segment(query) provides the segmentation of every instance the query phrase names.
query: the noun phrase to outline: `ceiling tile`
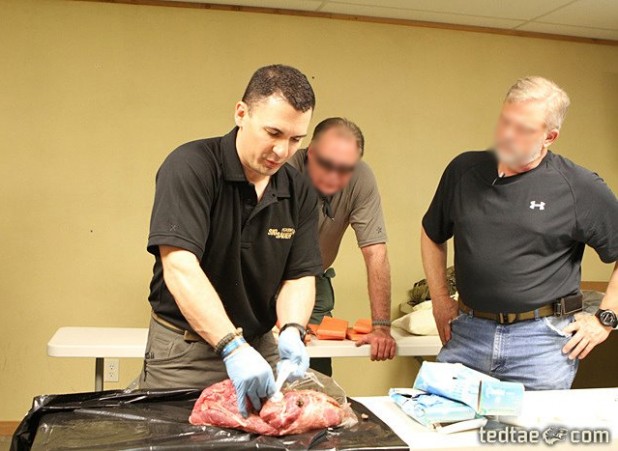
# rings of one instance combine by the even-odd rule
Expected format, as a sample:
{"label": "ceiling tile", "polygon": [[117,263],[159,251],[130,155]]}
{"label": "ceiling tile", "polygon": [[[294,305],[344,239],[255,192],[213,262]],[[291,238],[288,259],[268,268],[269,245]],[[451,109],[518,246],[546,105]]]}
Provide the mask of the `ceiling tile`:
{"label": "ceiling tile", "polygon": [[170,0],[173,1],[189,1],[195,3],[206,3],[226,5],[241,6],[259,7],[283,9],[302,10],[315,11],[324,2],[321,0],[257,0],[259,1],[251,0]]}
{"label": "ceiling tile", "polygon": [[353,5],[329,2],[319,11],[333,13],[370,16],[413,20],[446,23],[501,28],[511,28],[525,23],[521,20],[516,20],[474,16],[433,12],[407,10],[403,9]]}
{"label": "ceiling tile", "polygon": [[508,29],[515,28],[519,30],[618,40],[618,0],[171,0],[175,1],[192,1],[196,3],[209,3],[324,12],[329,13],[380,17]]}
{"label": "ceiling tile", "polygon": [[552,24],[537,22],[530,22],[517,28],[518,30],[538,32],[571,36],[575,36],[604,39],[618,40],[618,30],[608,30],[596,28],[590,28],[567,25]]}
{"label": "ceiling tile", "polygon": [[590,27],[618,30],[618,0],[579,0],[579,1],[564,7],[554,12],[537,19],[539,21],[549,23]]}
{"label": "ceiling tile", "polygon": [[388,7],[406,9],[422,10],[426,11],[491,17],[529,20],[540,15],[545,14],[573,1],[574,0],[328,0],[328,4],[340,4]]}

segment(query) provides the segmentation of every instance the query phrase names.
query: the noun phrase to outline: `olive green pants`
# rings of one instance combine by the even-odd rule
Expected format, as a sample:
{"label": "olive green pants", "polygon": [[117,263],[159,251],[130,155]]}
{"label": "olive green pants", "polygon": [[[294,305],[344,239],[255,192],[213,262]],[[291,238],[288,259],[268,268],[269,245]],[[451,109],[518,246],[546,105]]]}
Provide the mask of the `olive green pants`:
{"label": "olive green pants", "polygon": [[[334,291],[331,280],[336,275],[333,268],[329,268],[321,275],[316,277],[316,298],[314,308],[309,321],[312,324],[320,324],[324,316],[332,316],[332,312],[335,302]],[[329,358],[312,358],[310,361],[310,368],[328,376],[332,376],[332,360]]]}
{"label": "olive green pants", "polygon": [[[205,342],[187,342],[182,335],[171,330],[151,319],[142,372],[139,379],[139,388],[197,388],[201,389],[227,378],[227,374],[224,362],[211,346]],[[271,331],[249,343],[266,359],[274,370],[279,359],[277,345]]]}

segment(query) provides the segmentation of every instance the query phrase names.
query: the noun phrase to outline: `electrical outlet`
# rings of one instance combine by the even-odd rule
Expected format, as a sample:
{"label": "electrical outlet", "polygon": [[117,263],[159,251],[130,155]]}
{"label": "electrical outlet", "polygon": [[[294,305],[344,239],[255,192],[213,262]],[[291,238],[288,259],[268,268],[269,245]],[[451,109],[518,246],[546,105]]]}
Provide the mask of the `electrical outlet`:
{"label": "electrical outlet", "polygon": [[119,359],[109,359],[105,359],[104,374],[104,382],[119,382]]}

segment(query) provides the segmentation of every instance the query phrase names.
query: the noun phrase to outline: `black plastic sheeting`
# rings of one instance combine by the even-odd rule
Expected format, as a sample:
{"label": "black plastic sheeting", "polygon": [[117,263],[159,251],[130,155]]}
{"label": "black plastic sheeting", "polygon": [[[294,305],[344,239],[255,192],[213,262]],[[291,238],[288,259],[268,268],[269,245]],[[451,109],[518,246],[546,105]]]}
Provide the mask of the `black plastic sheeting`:
{"label": "black plastic sheeting", "polygon": [[188,421],[191,410],[201,391],[196,389],[176,390],[123,390],[57,395],[44,395],[34,398],[32,407],[14,434],[10,451],[35,450],[183,450],[191,449],[236,450],[246,449],[287,450],[313,449],[318,450],[407,450],[407,446],[387,425],[361,404],[350,399],[351,406],[359,418],[358,424],[348,429],[341,428],[283,437],[266,437],[239,431],[207,426],[193,426]]}

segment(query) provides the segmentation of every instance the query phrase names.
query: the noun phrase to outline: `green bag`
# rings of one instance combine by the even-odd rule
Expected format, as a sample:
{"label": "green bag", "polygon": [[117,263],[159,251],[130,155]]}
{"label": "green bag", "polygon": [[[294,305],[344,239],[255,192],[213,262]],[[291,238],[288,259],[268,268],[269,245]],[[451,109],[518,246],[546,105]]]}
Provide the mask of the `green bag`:
{"label": "green bag", "polygon": [[[412,306],[416,305],[427,300],[431,299],[428,285],[426,279],[422,279],[414,284],[412,288],[408,292],[408,299],[407,303]],[[448,293],[451,296],[456,293],[456,283],[454,266],[452,266],[446,269]]]}

